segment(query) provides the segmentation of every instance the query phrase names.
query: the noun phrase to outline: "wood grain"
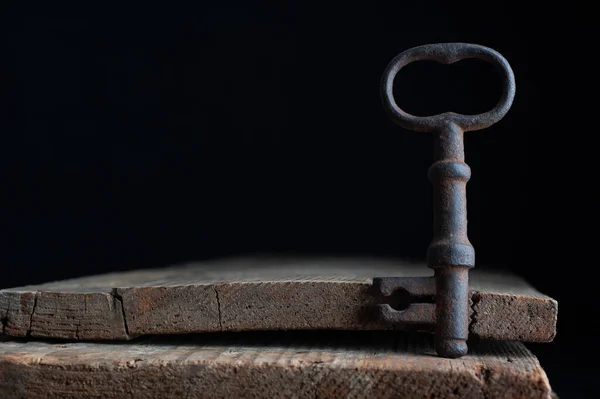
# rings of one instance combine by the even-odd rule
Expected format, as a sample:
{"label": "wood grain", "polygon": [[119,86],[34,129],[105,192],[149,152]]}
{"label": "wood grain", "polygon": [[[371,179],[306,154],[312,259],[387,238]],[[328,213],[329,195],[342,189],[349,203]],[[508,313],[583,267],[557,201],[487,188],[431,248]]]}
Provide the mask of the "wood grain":
{"label": "wood grain", "polygon": [[[323,329],[346,330],[382,330],[396,328],[374,318],[373,305],[382,300],[372,292],[372,278],[387,276],[430,276],[432,271],[420,263],[393,259],[365,258],[287,258],[247,257],[222,259],[173,267],[106,274],[0,291],[0,316],[2,320],[2,333],[6,335],[93,340],[115,339],[124,340],[135,336],[153,334],[173,334],[224,331]],[[475,268],[470,275],[472,313],[471,334],[483,338],[537,342],[551,342],[556,332],[557,302],[542,294],[514,275]]]}
{"label": "wood grain", "polygon": [[93,343],[0,342],[0,398],[11,398],[226,398],[251,397],[262,398],[550,398],[551,390],[547,376],[535,357],[519,342],[491,341],[470,343],[470,354],[460,359],[443,359],[435,356],[430,336],[379,331],[375,332],[301,332],[214,334],[145,338],[131,342]]}

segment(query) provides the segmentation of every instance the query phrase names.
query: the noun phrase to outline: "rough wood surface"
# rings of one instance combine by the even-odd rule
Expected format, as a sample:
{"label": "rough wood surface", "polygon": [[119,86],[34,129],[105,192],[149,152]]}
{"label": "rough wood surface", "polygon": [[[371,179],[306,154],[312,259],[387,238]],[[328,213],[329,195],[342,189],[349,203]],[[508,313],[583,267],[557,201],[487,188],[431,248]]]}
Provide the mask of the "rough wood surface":
{"label": "rough wood surface", "polygon": [[[375,319],[371,306],[379,301],[372,291],[372,278],[388,276],[428,276],[433,272],[423,264],[392,259],[361,258],[306,258],[302,259],[253,257],[224,259],[175,267],[107,274],[0,291],[0,317],[2,321],[2,331],[4,335],[94,340],[122,340],[141,335],[156,334],[174,334],[221,331],[317,329],[358,330],[376,330],[394,328]],[[470,331],[472,335],[484,338],[541,342],[552,341],[556,330],[557,302],[540,293],[514,275],[483,270],[475,268],[470,275],[472,313]]]}
{"label": "rough wood surface", "polygon": [[493,341],[470,343],[470,354],[460,359],[442,359],[434,355],[430,336],[374,331],[368,332],[322,332],[311,334],[304,332],[215,334],[144,338],[139,341],[112,343],[90,343],[0,342],[0,398],[8,398],[227,398],[412,398],[550,398],[551,390],[547,376],[534,356],[519,342]]}

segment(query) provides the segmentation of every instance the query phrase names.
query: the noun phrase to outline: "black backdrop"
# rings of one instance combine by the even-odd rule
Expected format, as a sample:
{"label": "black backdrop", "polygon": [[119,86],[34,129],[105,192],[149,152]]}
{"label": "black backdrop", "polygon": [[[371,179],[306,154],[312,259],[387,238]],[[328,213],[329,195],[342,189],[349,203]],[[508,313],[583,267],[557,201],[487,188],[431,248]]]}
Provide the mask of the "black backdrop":
{"label": "black backdrop", "polygon": [[[594,248],[589,199],[578,192],[595,181],[582,178],[593,131],[571,116],[585,115],[591,103],[585,99],[593,66],[576,55],[584,54],[591,26],[583,22],[578,8],[524,8],[523,3],[491,2],[357,2],[255,2],[239,1],[181,7],[164,2],[133,9],[84,6],[60,8],[54,5],[5,8],[1,14],[3,123],[1,136],[2,190],[0,206],[2,237],[0,288],[138,267],[157,267],[183,261],[259,251],[423,256],[431,238],[431,189],[425,173],[432,159],[432,139],[426,134],[409,132],[390,123],[382,109],[379,96],[380,73],[397,53],[419,44],[459,41],[494,47],[508,59],[516,75],[517,92],[513,108],[501,122],[485,131],[466,133],[466,156],[473,175],[468,185],[469,234],[480,265],[501,265],[517,271],[544,292],[559,300],[559,333],[554,344],[530,345],[540,358],[559,394],[576,392],[575,398],[590,393],[592,369],[565,365],[581,361],[581,340],[593,339],[597,329],[593,271]],[[410,65],[397,77],[397,102],[411,113],[426,115],[448,110],[475,114],[491,108],[499,96],[499,80],[492,67],[482,62],[464,61],[449,67],[427,62]]]}

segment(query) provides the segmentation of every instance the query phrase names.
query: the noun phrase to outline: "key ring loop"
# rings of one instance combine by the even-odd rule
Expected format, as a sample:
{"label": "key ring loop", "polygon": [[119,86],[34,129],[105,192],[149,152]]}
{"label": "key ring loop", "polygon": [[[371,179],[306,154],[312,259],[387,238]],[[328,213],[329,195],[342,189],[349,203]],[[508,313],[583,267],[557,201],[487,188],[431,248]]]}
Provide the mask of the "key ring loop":
{"label": "key ring loop", "polygon": [[[515,81],[513,72],[508,62],[503,56],[493,49],[480,45],[464,43],[439,43],[414,47],[399,54],[390,62],[383,73],[381,87],[381,96],[384,108],[394,122],[407,129],[422,132],[438,131],[448,124],[458,125],[464,131],[471,131],[483,129],[492,125],[502,119],[511,107],[515,94]],[[393,95],[393,84],[396,74],[405,66],[415,61],[430,60],[445,64],[451,64],[461,60],[470,58],[481,59],[494,65],[501,75],[503,82],[502,94],[496,106],[489,111],[475,115],[467,115],[450,112],[424,117],[415,116],[404,111],[396,104]]]}

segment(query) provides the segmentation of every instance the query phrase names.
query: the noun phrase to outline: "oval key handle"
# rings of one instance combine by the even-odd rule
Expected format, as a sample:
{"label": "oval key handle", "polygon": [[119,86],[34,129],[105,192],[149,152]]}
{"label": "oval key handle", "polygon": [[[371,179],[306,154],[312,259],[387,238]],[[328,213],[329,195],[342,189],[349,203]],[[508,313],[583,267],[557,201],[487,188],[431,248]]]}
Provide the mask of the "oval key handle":
{"label": "oval key handle", "polygon": [[[428,132],[441,130],[444,125],[455,124],[459,126],[462,131],[468,131],[479,130],[490,126],[502,119],[511,107],[515,94],[515,81],[513,72],[508,62],[503,56],[493,49],[480,45],[464,43],[439,43],[414,47],[397,55],[388,65],[383,74],[381,88],[381,95],[384,107],[392,120],[407,129],[415,131]],[[472,58],[484,60],[494,65],[501,75],[503,80],[503,88],[501,97],[495,107],[490,111],[475,115],[467,115],[450,112],[424,117],[414,116],[402,110],[396,103],[393,96],[393,85],[396,74],[404,67],[412,62],[426,60],[436,61],[445,64],[451,64],[464,59],[472,59]]]}
{"label": "oval key handle", "polygon": [[[494,50],[480,45],[460,43],[444,43],[420,46],[402,52],[389,63],[382,77],[381,94],[384,107],[393,121],[406,129],[434,133],[434,162],[427,172],[433,186],[433,217],[434,225],[433,238],[427,250],[427,262],[429,267],[434,269],[435,287],[435,344],[437,353],[442,357],[456,358],[466,354],[470,320],[468,275],[469,269],[475,266],[475,251],[468,238],[467,229],[466,185],[471,175],[470,167],[465,163],[463,132],[482,129],[499,121],[510,109],[515,93],[515,84],[513,72],[506,59]],[[503,89],[501,97],[495,108],[487,112],[475,115],[467,115],[451,112],[425,117],[417,117],[402,110],[395,102],[393,96],[393,84],[395,76],[401,68],[414,61],[429,60],[450,64],[466,58],[477,58],[492,63],[503,77]]]}

